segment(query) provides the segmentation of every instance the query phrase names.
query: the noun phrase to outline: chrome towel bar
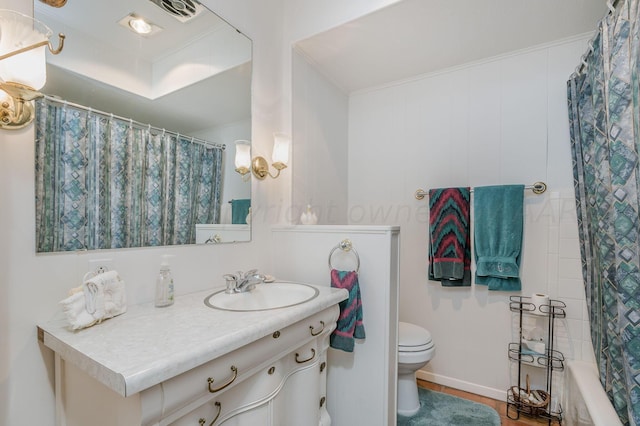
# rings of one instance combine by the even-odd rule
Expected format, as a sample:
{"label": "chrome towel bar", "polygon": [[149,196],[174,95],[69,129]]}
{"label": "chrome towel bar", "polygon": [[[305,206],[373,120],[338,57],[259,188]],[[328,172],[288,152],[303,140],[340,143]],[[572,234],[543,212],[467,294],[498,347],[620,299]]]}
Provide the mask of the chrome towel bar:
{"label": "chrome towel bar", "polygon": [[[541,182],[536,182],[532,185],[525,186],[525,190],[531,190],[537,195],[543,194],[546,191],[547,187],[546,183],[539,181]],[[414,194],[414,195],[417,200],[421,200],[425,198],[429,193],[421,188],[417,189]],[[469,192],[473,192],[472,188]]]}

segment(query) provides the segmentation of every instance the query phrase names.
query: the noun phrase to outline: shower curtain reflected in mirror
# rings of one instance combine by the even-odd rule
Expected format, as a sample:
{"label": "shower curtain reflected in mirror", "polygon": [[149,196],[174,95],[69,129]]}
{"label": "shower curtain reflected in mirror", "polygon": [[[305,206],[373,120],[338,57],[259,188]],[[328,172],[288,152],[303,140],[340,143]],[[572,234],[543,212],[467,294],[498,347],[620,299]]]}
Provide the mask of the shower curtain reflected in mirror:
{"label": "shower curtain reflected in mirror", "polygon": [[195,223],[219,223],[221,197],[223,147],[194,142],[192,138],[138,125],[133,122],[47,99],[37,101],[35,160],[36,182],[36,251],[41,252],[153,246],[195,243]]}
{"label": "shower curtain reflected in mirror", "polygon": [[639,43],[638,0],[623,0],[616,3],[615,9],[602,21],[581,69],[568,82],[569,111],[573,165],[583,272],[591,329],[591,337],[600,374],[600,380],[624,424],[640,425],[640,183],[639,158],[640,147],[639,68]]}

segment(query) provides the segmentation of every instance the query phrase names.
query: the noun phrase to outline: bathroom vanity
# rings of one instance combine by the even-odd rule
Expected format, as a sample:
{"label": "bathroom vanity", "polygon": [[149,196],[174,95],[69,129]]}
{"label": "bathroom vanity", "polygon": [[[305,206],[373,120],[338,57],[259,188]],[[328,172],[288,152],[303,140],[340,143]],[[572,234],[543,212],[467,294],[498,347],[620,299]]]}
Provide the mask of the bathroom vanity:
{"label": "bathroom vanity", "polygon": [[247,224],[196,224],[196,244],[203,244],[229,242],[250,241],[251,239],[251,227]]}
{"label": "bathroom vanity", "polygon": [[38,326],[38,339],[55,353],[56,425],[232,425],[318,426],[331,424],[326,408],[326,352],[339,312],[337,304],[348,296],[347,291],[317,286],[317,296],[306,302],[284,308],[243,312],[219,310],[205,305],[204,300],[220,288],[178,297],[174,305],[166,308],[155,308],[151,303],[129,307],[127,313],[80,331],[70,331],[65,319],[54,320]]}

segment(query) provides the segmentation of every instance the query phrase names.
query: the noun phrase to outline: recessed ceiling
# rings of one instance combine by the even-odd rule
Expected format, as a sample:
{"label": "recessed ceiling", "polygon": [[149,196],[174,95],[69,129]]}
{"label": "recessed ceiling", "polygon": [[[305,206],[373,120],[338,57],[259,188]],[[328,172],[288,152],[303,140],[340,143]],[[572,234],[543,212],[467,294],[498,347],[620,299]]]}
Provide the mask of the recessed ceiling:
{"label": "recessed ceiling", "polygon": [[[55,96],[81,105],[90,106],[95,110],[111,113],[115,112],[121,117],[134,119],[139,122],[189,135],[199,131],[236,122],[250,118],[251,82],[251,64],[247,63],[224,72],[195,84],[154,100],[134,95],[111,86],[51,65],[47,65],[47,83],[42,91],[48,95]],[[218,102],[221,97],[227,101]]]}
{"label": "recessed ceiling", "polygon": [[607,10],[604,0],[404,0],[358,19],[296,43],[296,47],[339,87],[348,93],[436,71],[568,37],[594,32]]}
{"label": "recessed ceiling", "polygon": [[[34,0],[34,16],[48,25],[54,33],[67,32],[65,47],[59,55],[48,55],[48,79],[42,92],[91,108],[185,134],[250,119],[251,103],[251,43],[217,15],[206,10],[183,22],[179,20],[149,0],[82,0],[69,2],[62,8],[53,8]],[[164,29],[152,36],[140,36],[117,23],[131,12],[144,17]],[[249,53],[243,55],[233,51],[236,36],[247,40]],[[222,38],[226,50],[213,45],[210,40],[216,37]],[[163,71],[166,76],[161,81],[165,86],[153,86],[154,82]],[[165,65],[158,73],[158,64]],[[189,78],[176,78],[185,75]]]}
{"label": "recessed ceiling", "polygon": [[[77,32],[100,41],[104,46],[108,46],[115,50],[119,50],[135,48],[141,59],[152,62],[174,51],[207,33],[214,31],[216,27],[227,24],[214,13],[203,13],[185,23],[180,22],[150,0],[75,0],[68,1],[64,7],[58,8],[52,8],[38,1],[34,1],[34,16],[49,25],[54,33],[60,32],[54,23],[61,23]],[[131,12],[143,17],[163,28],[163,32],[151,37],[141,37],[116,24]],[[70,38],[66,43],[75,43]]]}

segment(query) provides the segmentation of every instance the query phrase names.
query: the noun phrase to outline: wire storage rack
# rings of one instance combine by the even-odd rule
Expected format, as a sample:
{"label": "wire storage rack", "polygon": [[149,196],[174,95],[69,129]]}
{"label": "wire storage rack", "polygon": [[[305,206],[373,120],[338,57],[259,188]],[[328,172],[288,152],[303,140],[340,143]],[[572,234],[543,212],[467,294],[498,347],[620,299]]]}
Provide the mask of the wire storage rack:
{"label": "wire storage rack", "polygon": [[[536,306],[530,297],[520,296],[510,296],[510,311],[518,314],[518,342],[513,342],[508,345],[508,353],[509,359],[517,364],[517,379],[515,384],[507,390],[507,417],[514,420],[519,419],[521,413],[531,416],[547,419],[550,426],[555,420],[558,424],[562,424],[562,408],[560,403],[553,404],[553,374],[564,370],[564,355],[553,347],[555,342],[554,336],[556,319],[565,318],[566,314],[565,310],[566,306],[564,302],[550,299],[547,303]],[[546,334],[544,338],[544,349],[537,351],[527,348],[524,332],[524,320],[529,314],[546,321]],[[544,389],[531,389],[527,370],[530,366],[544,369]]]}

